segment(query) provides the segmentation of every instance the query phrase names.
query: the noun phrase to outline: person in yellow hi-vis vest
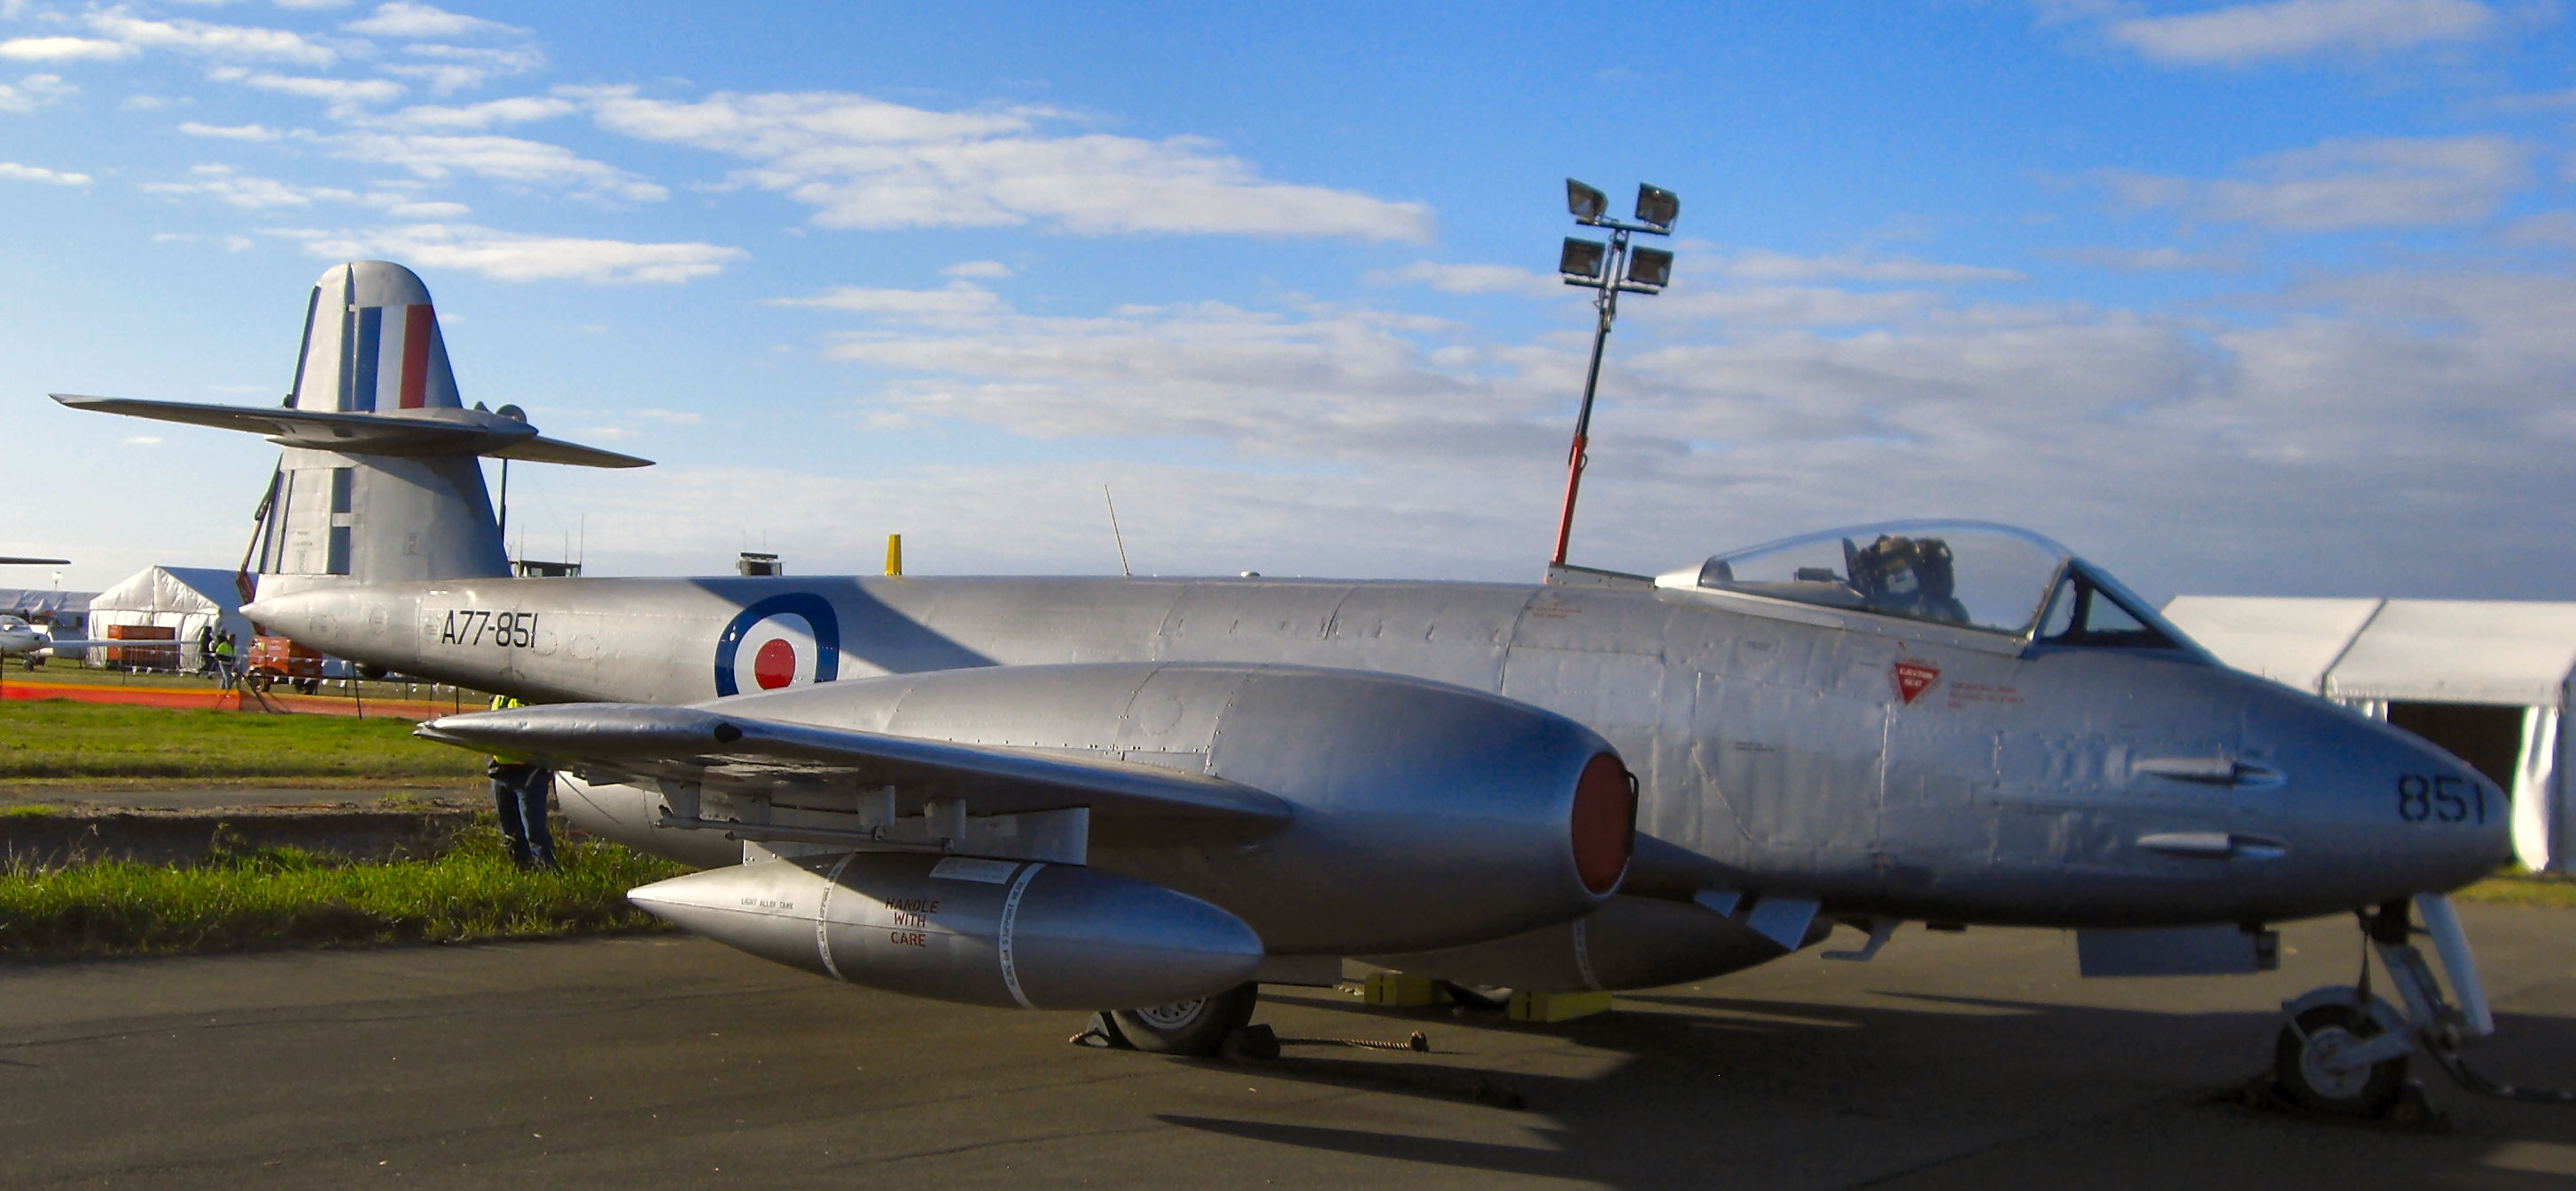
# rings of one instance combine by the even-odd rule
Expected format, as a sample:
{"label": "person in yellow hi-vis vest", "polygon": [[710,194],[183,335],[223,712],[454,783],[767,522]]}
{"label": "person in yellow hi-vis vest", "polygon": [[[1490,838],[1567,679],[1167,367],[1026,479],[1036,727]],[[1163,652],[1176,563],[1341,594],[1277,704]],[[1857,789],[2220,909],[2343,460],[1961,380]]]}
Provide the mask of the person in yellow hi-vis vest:
{"label": "person in yellow hi-vis vest", "polygon": [[[495,754],[486,765],[502,833],[514,863],[522,869],[555,870],[558,866],[547,823],[548,804],[552,789],[552,770],[537,764],[508,760]],[[506,696],[494,696],[489,708],[496,711],[523,706],[522,701]]]}

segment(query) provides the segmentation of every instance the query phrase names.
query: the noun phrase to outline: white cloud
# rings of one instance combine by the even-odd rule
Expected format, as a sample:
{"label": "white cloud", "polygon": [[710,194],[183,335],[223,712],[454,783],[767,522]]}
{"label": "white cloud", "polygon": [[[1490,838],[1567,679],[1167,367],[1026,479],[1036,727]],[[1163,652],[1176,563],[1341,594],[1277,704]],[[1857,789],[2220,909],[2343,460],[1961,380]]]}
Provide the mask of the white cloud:
{"label": "white cloud", "polygon": [[2148,249],[2123,249],[2104,247],[2090,247],[2052,251],[2049,255],[2072,263],[2124,273],[2165,272],[2227,272],[2242,269],[2245,263],[2237,257],[2213,253],[2191,253],[2172,246],[2162,246]]}
{"label": "white cloud", "polygon": [[152,436],[146,435],[125,437],[120,440],[121,445],[144,446],[156,446],[161,444],[163,440],[160,436]]}
{"label": "white cloud", "polygon": [[1747,249],[1719,260],[1715,268],[1721,275],[1738,279],[1769,282],[1823,280],[1948,284],[2021,281],[2027,277],[2017,270],[1984,266],[1929,262],[1901,256],[1880,256],[1860,249],[1830,256],[1802,257],[1760,249]]}
{"label": "white cloud", "polygon": [[345,189],[322,187],[300,187],[270,179],[240,174],[229,166],[208,164],[192,167],[190,182],[145,183],[138,188],[147,193],[210,198],[247,211],[285,207],[308,208],[318,201],[355,202],[359,196]]}
{"label": "white cloud", "polygon": [[27,61],[111,60],[130,56],[138,52],[135,46],[119,41],[61,36],[17,38],[0,42],[0,58]]}
{"label": "white cloud", "polygon": [[444,95],[479,85],[491,77],[525,74],[543,66],[546,60],[542,52],[533,48],[464,47],[441,44],[413,44],[405,47],[406,54],[431,60],[425,63],[384,65],[379,68],[393,74],[425,81],[435,93]]}
{"label": "white cloud", "polygon": [[12,162],[0,161],[0,179],[69,186],[86,186],[93,181],[89,175],[81,173],[57,171],[41,167],[29,166]]}
{"label": "white cloud", "polygon": [[1556,274],[1544,274],[1515,266],[1490,264],[1423,262],[1370,273],[1365,279],[1374,284],[1419,284],[1441,292],[1464,295],[1505,293],[1533,297],[1554,296],[1567,290]]}
{"label": "white cloud", "polygon": [[689,145],[750,160],[733,181],[780,192],[817,209],[812,221],[824,227],[878,229],[929,226],[1001,226],[1041,222],[1083,235],[1142,232],[1420,239],[1431,234],[1432,216],[1421,204],[1390,202],[1348,191],[1270,181],[1201,138],[1177,137],[1158,141],[1094,133],[1050,133],[1066,119],[1048,109],[1024,108],[942,113],[844,93],[716,94],[692,103],[644,98],[629,86],[564,91],[587,104],[603,128],[640,139]]}
{"label": "white cloud", "polygon": [[212,70],[209,76],[219,81],[234,82],[258,89],[322,100],[331,105],[334,115],[349,115],[362,105],[392,102],[407,91],[403,84],[387,79],[345,79],[287,76],[266,72],[252,72],[235,67]]}
{"label": "white cloud", "polygon": [[2576,211],[2560,210],[2533,215],[2515,221],[2503,229],[2502,237],[2505,242],[2514,246],[2549,248],[2564,250],[2576,249]]}
{"label": "white cloud", "polygon": [[426,180],[444,179],[457,172],[523,185],[566,189],[587,197],[649,203],[667,198],[668,189],[600,161],[583,158],[563,146],[497,135],[462,136],[416,135],[365,132],[334,139],[336,153],[352,159],[399,166]]}
{"label": "white cloud", "polygon": [[480,18],[449,12],[427,4],[396,2],[379,5],[372,16],[345,24],[342,28],[361,34],[394,38],[427,38],[468,36],[487,33],[525,33],[521,29]]}
{"label": "white cloud", "polygon": [[195,136],[246,141],[276,141],[282,134],[275,130],[259,124],[232,126],[218,126],[189,121],[178,126],[183,133]]}
{"label": "white cloud", "polygon": [[948,276],[967,279],[990,280],[1006,279],[1015,275],[1014,270],[1001,262],[989,260],[975,260],[956,263],[944,268],[941,273]]}
{"label": "white cloud", "polygon": [[153,21],[135,17],[122,5],[89,13],[86,19],[92,30],[128,45],[146,48],[163,48],[221,58],[279,60],[314,66],[328,66],[338,58],[336,50],[316,43],[290,31],[243,26],[220,25],[192,20]]}
{"label": "white cloud", "polygon": [[2370,55],[2402,51],[2433,43],[2475,40],[2490,35],[2499,25],[2494,10],[2474,0],[2282,0],[2272,3],[2235,5],[2202,12],[2116,20],[2108,30],[2110,37],[2153,59],[2175,63],[2243,66],[2265,60],[2298,58],[2323,54]]}
{"label": "white cloud", "polygon": [[145,184],[139,188],[147,193],[208,198],[242,209],[309,208],[320,202],[370,205],[396,218],[416,220],[452,219],[469,213],[469,208],[460,203],[422,200],[410,194],[387,191],[361,193],[342,188],[301,186],[242,173],[227,165],[203,164],[191,168],[189,181]]}
{"label": "white cloud", "polygon": [[2326,141],[2316,146],[2255,159],[2245,166],[2250,177],[2204,181],[2106,171],[2096,179],[2126,204],[2138,208],[2173,207],[2200,218],[2306,232],[2455,225],[2488,219],[2507,195],[2529,184],[2528,148],[2510,137],[2490,134],[2448,138],[2388,138]]}
{"label": "white cloud", "polygon": [[1001,299],[989,290],[962,279],[936,291],[853,287],[838,287],[810,297],[772,299],[772,305],[807,307],[884,315],[908,321],[952,320],[962,316],[998,314],[1008,309]]}
{"label": "white cloud", "polygon": [[415,266],[463,270],[501,281],[575,280],[594,284],[679,283],[719,273],[725,264],[747,257],[740,249],[703,243],[637,243],[612,240],[518,234],[476,226],[432,223],[359,231],[281,231],[274,234],[301,241],[308,254],[329,259],[380,257],[402,260]]}
{"label": "white cloud", "polygon": [[461,106],[419,105],[403,108],[376,121],[378,125],[406,131],[433,132],[456,132],[479,131],[501,124],[513,124],[551,119],[574,113],[579,109],[567,100],[549,97],[514,97]]}
{"label": "white cloud", "polygon": [[[2253,297],[2227,325],[2057,305],[1963,306],[1941,295],[1806,290],[1914,304],[1896,322],[1853,335],[1778,322],[1672,334],[1645,318],[1607,361],[1577,551],[1594,565],[1658,570],[1781,533],[1899,515],[1954,515],[2033,523],[2158,593],[2186,574],[2203,589],[2283,593],[2322,580],[2342,592],[2538,597],[2576,578],[2576,562],[2495,587],[2494,552],[2547,533],[2576,494],[2563,378],[2576,372],[2576,278],[2391,271]],[[1031,438],[1132,442],[1138,426],[1206,444],[1223,462],[1180,468],[1132,451],[1113,464],[920,468],[848,482],[784,475],[729,493],[713,475],[679,481],[711,524],[775,497],[759,518],[892,528],[904,509],[935,509],[954,537],[1007,543],[1055,566],[1063,548],[1036,542],[1109,470],[1131,535],[1166,552],[1142,570],[1251,566],[1274,573],[1456,573],[1541,556],[1561,479],[1561,452],[1588,345],[1576,335],[1491,343],[1461,330],[1410,331],[1378,311],[1319,309],[1295,315],[1210,304],[1119,310],[1088,318],[1033,317],[981,299],[955,318],[925,319],[898,291],[848,303],[869,327],[828,339],[828,354],[892,375],[844,414],[847,433],[886,422],[921,429],[960,422]],[[2358,563],[2328,573],[2280,566],[2279,542]],[[1778,287],[1706,292],[1750,301]],[[873,494],[839,507],[862,482]]]}
{"label": "white cloud", "polygon": [[2389,54],[2443,41],[2475,41],[2496,32],[2496,13],[2475,0],[2282,0],[2262,5],[2241,5],[2176,15],[2149,15],[2111,23],[2111,39],[2161,62],[2243,65],[2324,54]]}
{"label": "white cloud", "polygon": [[77,90],[61,81],[59,76],[48,74],[31,74],[22,78],[17,85],[0,84],[0,112],[24,113],[51,103]]}

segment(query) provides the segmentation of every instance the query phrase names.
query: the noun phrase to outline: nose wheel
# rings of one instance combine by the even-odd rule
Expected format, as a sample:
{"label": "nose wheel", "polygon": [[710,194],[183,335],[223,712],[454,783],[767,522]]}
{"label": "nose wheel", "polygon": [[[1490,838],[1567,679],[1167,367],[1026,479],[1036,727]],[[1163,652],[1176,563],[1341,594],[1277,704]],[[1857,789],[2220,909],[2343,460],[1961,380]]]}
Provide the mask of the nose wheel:
{"label": "nose wheel", "polygon": [[2388,1033],[2379,1020],[2350,1004],[2317,1004],[2291,1016],[2281,1028],[2275,1046],[2274,1085],[2283,1097],[2308,1110],[2338,1115],[2376,1117],[2395,1104],[2404,1091],[2408,1063],[2406,1054],[2373,1062],[2356,1062],[2373,1040]]}
{"label": "nose wheel", "polygon": [[[2423,1053],[2463,1088],[2474,1093],[2525,1102],[2576,1104],[2576,1092],[2517,1087],[2487,1078],[2466,1065],[2461,1048],[2494,1032],[2494,1022],[2458,916],[2444,895],[2426,894],[2359,915],[2366,942],[2365,955],[2375,952],[2405,1007],[2403,1012],[2370,994],[2370,970],[2366,957],[2356,986],[2322,987],[2284,1005],[2286,1021],[2275,1044],[2275,1088],[2287,1100],[2313,1110],[2341,1115],[2378,1116],[2394,1106],[2404,1094],[2408,1056]],[[2416,935],[2429,936],[2457,1003],[2448,999],[2431,963],[2412,942]],[[2422,916],[2421,928],[2410,922],[2410,909]]]}

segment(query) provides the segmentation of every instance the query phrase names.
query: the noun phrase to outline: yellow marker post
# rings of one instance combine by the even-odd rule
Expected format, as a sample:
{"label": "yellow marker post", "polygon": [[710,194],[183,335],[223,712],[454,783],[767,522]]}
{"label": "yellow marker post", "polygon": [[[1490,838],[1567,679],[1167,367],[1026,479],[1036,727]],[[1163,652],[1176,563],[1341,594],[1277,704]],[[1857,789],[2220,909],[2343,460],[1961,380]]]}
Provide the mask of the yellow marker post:
{"label": "yellow marker post", "polygon": [[885,569],[885,574],[890,577],[901,577],[903,572],[901,534],[895,533],[888,536]]}

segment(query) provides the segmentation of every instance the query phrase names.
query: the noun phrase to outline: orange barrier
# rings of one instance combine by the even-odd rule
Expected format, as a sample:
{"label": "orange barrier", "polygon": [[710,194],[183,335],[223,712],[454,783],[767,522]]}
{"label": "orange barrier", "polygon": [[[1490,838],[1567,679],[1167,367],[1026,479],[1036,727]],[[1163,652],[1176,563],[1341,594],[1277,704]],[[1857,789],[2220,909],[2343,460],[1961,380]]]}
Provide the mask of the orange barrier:
{"label": "orange barrier", "polygon": [[[0,686],[0,697],[15,700],[69,699],[74,701],[194,709],[243,710],[427,720],[459,710],[461,705],[451,701],[404,699],[366,699],[362,706],[345,696],[305,695],[273,690],[265,696],[266,706],[243,691],[42,681],[13,677]],[[479,703],[462,704],[462,710],[479,710]]]}

